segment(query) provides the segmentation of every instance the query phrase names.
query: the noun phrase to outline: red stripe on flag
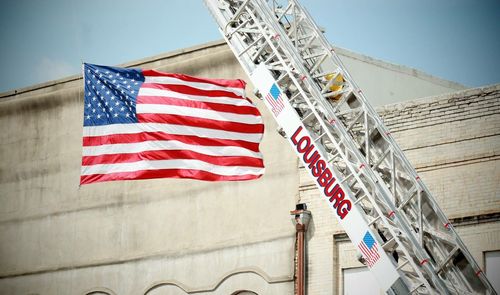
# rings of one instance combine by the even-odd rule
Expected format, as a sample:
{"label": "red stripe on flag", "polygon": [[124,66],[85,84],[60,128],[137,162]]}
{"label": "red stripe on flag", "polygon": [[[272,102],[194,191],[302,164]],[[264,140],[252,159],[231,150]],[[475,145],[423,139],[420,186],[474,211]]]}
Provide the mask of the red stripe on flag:
{"label": "red stripe on flag", "polygon": [[165,84],[151,83],[143,83],[140,88],[146,88],[163,90],[167,90],[183,94],[201,96],[205,96],[214,98],[221,97],[228,97],[238,99],[245,99],[232,91],[216,90],[208,90],[200,89],[184,85]]}
{"label": "red stripe on flag", "polygon": [[275,116],[277,115],[283,110],[284,106],[282,101],[280,100],[275,100],[270,93],[266,96],[266,99],[271,106],[272,108],[272,110]]}
{"label": "red stripe on flag", "polygon": [[151,151],[146,151],[134,153],[122,154],[114,154],[95,156],[84,156],[82,160],[82,165],[87,166],[101,164],[105,164],[126,163],[137,162],[143,160],[159,160],[182,159],[194,159],[220,166],[236,166],[259,167],[263,167],[263,160],[259,158],[236,156],[213,156],[186,150],[159,150],[157,151],[153,150]]}
{"label": "red stripe on flag", "polygon": [[249,124],[233,122],[214,120],[195,117],[177,115],[163,114],[137,114],[138,121],[141,123],[155,123],[172,124],[195,127],[214,129],[234,132],[247,133],[263,133],[264,129],[264,124]]}
{"label": "red stripe on flag", "polygon": [[275,101],[274,100],[272,96],[270,95],[272,94],[268,94],[267,96],[266,94],[266,99],[270,105],[274,108],[276,107]]}
{"label": "red stripe on flag", "polygon": [[243,114],[259,116],[261,115],[257,108],[253,106],[239,106],[224,104],[198,101],[181,99],[177,98],[157,96],[137,96],[137,104],[157,104],[166,105],[183,106],[193,108],[212,110],[222,112],[238,114]]}
{"label": "red stripe on flag", "polygon": [[380,257],[380,255],[379,255],[375,243],[372,247],[372,249],[368,249],[366,245],[363,242],[359,244],[358,247],[362,253],[368,265],[371,267],[377,262]]}
{"label": "red stripe on flag", "polygon": [[80,184],[87,184],[97,182],[109,181],[128,180],[162,178],[186,178],[209,181],[239,181],[257,179],[263,175],[251,175],[251,174],[231,176],[220,175],[200,170],[186,169],[163,169],[159,170],[144,170],[133,172],[113,173],[105,174],[83,175],[81,177]]}
{"label": "red stripe on flag", "polygon": [[164,73],[153,70],[142,70],[144,76],[159,77],[170,77],[179,79],[188,82],[208,83],[224,87],[231,87],[244,89],[246,85],[246,82],[242,80],[214,79],[201,78],[197,77],[189,76],[181,74],[168,73]]}

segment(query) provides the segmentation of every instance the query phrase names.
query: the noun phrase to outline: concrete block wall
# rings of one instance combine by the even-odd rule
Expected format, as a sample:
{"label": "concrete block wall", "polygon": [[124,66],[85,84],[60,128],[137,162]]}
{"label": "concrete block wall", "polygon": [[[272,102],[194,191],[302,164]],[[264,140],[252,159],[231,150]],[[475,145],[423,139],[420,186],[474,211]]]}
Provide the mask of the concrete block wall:
{"label": "concrete block wall", "polygon": [[380,110],[384,121],[412,164],[431,191],[449,219],[500,212],[500,191],[498,185],[500,181],[500,173],[498,169],[500,154],[500,87],[496,86],[459,92],[449,95],[416,100],[406,104],[386,106]]}
{"label": "concrete block wall", "polygon": [[[405,103],[389,105],[377,109],[390,131],[449,218],[456,221],[455,225],[461,237],[478,263],[483,267],[483,251],[500,250],[500,222],[497,217],[500,211],[500,84],[487,87],[462,91],[450,94],[420,99]],[[324,199],[320,197],[311,179],[304,168],[299,168],[300,182],[300,201],[307,203],[312,213],[314,222],[308,237],[309,294],[330,294],[342,292],[342,269],[362,266],[356,259],[356,249],[346,237],[336,241],[335,236],[343,236],[343,232]],[[476,219],[482,220],[480,216],[493,216],[482,222],[463,223],[459,220]]]}

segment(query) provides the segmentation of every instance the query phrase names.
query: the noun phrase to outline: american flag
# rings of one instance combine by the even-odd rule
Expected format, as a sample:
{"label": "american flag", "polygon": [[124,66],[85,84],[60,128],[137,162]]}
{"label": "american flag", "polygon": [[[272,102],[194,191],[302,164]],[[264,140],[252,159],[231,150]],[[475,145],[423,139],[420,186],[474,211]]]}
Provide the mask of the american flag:
{"label": "american flag", "polygon": [[358,247],[363,255],[364,258],[368,266],[371,267],[379,260],[380,256],[377,249],[377,243],[373,236],[371,235],[369,231],[367,231],[362,240],[358,245]]}
{"label": "american flag", "polygon": [[264,173],[263,157],[259,150],[264,128],[259,110],[245,97],[245,82],[241,80],[207,79],[178,74],[163,73],[153,70],[126,69],[122,68],[84,64],[84,102],[83,153],[80,184],[106,181],[174,177],[213,181],[232,181],[256,179]]}
{"label": "american flag", "polygon": [[284,107],[282,96],[278,87],[273,83],[268,94],[267,94],[265,98],[267,102],[271,105],[271,109],[274,115],[277,116],[280,114]]}

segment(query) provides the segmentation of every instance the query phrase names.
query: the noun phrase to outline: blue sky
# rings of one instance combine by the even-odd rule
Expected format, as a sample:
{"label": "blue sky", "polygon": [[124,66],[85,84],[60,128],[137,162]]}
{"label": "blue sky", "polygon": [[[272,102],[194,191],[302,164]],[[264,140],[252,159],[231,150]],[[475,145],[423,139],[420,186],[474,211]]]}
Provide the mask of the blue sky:
{"label": "blue sky", "polygon": [[[114,65],[215,40],[221,39],[214,22],[201,0],[147,0],[143,1],[93,0],[82,1],[72,0],[12,0],[2,2],[0,13],[0,92],[44,82],[79,73],[82,61],[110,65]],[[496,0],[351,0],[347,1],[329,0],[301,0],[302,4],[310,11],[318,24],[326,29],[327,38],[332,44],[379,59],[416,68],[438,77],[458,82],[471,87],[500,83],[500,1]]]}

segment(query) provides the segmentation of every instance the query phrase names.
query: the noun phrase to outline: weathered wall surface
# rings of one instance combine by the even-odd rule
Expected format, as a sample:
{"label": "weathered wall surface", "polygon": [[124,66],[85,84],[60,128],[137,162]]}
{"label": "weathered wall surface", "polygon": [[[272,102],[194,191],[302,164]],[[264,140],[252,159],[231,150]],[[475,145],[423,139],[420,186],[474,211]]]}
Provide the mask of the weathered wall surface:
{"label": "weathered wall surface", "polygon": [[[188,291],[201,291],[231,294],[236,281],[255,282],[242,285],[261,293],[291,293],[293,273],[294,229],[290,223],[289,210],[294,209],[298,187],[298,178],[296,160],[292,150],[287,148],[285,140],[275,132],[276,126],[260,100],[254,99],[267,124],[261,149],[265,157],[266,175],[257,181],[220,183],[173,179],[101,183],[78,187],[81,156],[82,108],[81,80],[72,80],[11,96],[3,96],[0,101],[0,203],[0,294],[24,294],[29,293],[52,294],[82,294],[92,288],[106,288],[118,294],[142,294],[149,288],[158,291],[167,288]],[[246,78],[227,47],[216,44],[176,53],[157,60],[139,61],[136,66],[209,77]]]}
{"label": "weathered wall surface", "polygon": [[[264,155],[266,174],[259,180],[247,182],[213,183],[173,179],[102,183],[78,187],[80,170],[83,98],[81,78],[72,77],[2,94],[0,102],[0,294],[85,294],[98,290],[110,294],[229,294],[242,288],[262,294],[291,294],[293,289],[294,227],[290,224],[289,210],[293,209],[299,196],[310,205],[315,218],[310,231],[310,294],[332,294],[338,284],[334,281],[338,271],[337,256],[333,255],[335,243],[333,234],[340,230],[324,204],[316,204],[315,192],[298,180],[304,177],[297,167],[297,159],[284,139],[275,133],[276,125],[260,100],[253,99],[263,114],[266,127],[261,149]],[[409,94],[430,95],[453,91],[461,86],[377,61],[339,49],[340,55],[369,97],[391,97],[397,100],[416,97]],[[226,45],[220,41],[138,61],[125,65],[208,77],[231,78],[247,78]],[[400,139],[403,144],[413,136],[409,135]],[[412,150],[411,140],[406,149]],[[246,93],[252,93],[251,85]],[[426,180],[432,177],[424,174]]]}
{"label": "weathered wall surface", "polygon": [[[389,105],[378,109],[386,125],[434,196],[445,213],[451,220],[469,250],[481,267],[485,268],[483,255],[485,251],[500,250],[500,164],[500,84],[488,87],[468,90],[440,96],[421,99],[399,104]],[[307,202],[313,215],[313,222],[309,235],[309,294],[331,294],[335,292],[342,293],[342,269],[363,266],[356,259],[356,249],[344,234],[324,200],[318,194],[305,169],[300,168],[300,201]]]}

